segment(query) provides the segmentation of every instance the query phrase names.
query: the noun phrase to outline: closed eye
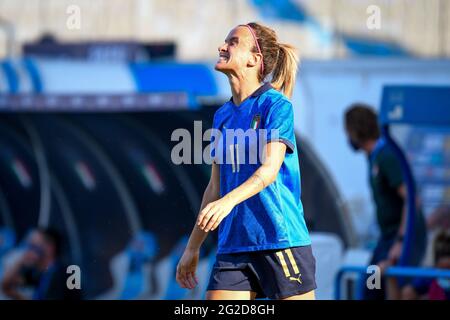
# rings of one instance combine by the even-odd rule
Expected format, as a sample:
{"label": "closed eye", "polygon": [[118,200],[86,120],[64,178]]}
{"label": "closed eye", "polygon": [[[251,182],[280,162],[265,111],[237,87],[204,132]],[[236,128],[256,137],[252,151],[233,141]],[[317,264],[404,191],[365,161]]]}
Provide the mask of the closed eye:
{"label": "closed eye", "polygon": [[224,41],[230,45],[237,45],[239,42],[239,38],[237,37],[233,37]]}

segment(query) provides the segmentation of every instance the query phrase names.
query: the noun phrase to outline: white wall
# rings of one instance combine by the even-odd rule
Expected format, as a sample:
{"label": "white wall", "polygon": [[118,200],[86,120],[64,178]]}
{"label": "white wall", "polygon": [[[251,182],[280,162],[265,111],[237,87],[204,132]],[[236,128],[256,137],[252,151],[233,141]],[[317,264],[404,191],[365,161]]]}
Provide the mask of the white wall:
{"label": "white wall", "polygon": [[374,216],[370,192],[368,184],[368,176],[365,156],[360,153],[353,153],[348,145],[343,126],[343,115],[349,104],[359,101],[373,105],[377,110],[380,106],[382,87],[387,84],[397,84],[450,85],[450,61],[403,60],[393,59],[353,59],[355,60],[315,61],[304,61],[299,74],[298,86],[293,98],[295,109],[295,127],[313,146],[321,159],[328,169],[348,205],[359,233],[366,233],[373,223]]}

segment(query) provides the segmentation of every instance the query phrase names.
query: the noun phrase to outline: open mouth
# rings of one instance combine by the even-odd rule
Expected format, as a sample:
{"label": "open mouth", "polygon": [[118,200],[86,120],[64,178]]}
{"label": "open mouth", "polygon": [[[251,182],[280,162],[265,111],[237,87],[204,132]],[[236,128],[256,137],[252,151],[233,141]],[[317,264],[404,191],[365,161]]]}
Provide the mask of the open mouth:
{"label": "open mouth", "polygon": [[219,57],[218,62],[227,62],[229,60],[229,56],[226,54],[220,54]]}

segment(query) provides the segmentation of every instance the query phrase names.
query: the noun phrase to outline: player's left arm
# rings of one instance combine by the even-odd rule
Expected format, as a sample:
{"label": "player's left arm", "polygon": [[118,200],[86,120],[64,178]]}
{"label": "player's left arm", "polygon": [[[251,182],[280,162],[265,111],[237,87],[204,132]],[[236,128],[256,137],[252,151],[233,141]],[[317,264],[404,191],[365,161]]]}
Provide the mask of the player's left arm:
{"label": "player's left arm", "polygon": [[403,200],[403,206],[401,210],[400,224],[398,229],[395,242],[391,248],[389,252],[388,257],[392,264],[396,263],[400,257],[403,249],[403,237],[405,233],[406,228],[407,214],[407,205],[406,205],[408,196],[407,189],[404,180],[400,163],[393,153],[388,155],[384,156],[380,162],[380,170],[386,179],[390,188],[392,189],[392,192],[396,192]]}
{"label": "player's left arm", "polygon": [[265,160],[257,170],[246,181],[236,188],[231,191],[223,197],[215,201],[208,204],[201,212],[197,219],[197,223],[200,228],[206,232],[215,230],[223,219],[228,215],[235,206],[253,196],[275,181],[282,164],[284,160],[287,147],[285,143],[278,141],[273,141],[266,144],[266,155]]}
{"label": "player's left arm", "polygon": [[406,204],[407,200],[407,191],[406,186],[403,182],[397,189],[397,192],[404,201],[404,204],[402,210],[402,214],[401,223],[399,228],[398,235],[399,237],[403,237],[405,233],[406,228],[407,214],[407,208]]}
{"label": "player's left arm", "polygon": [[403,238],[405,234],[407,217],[407,207],[406,203],[407,199],[407,192],[406,187],[404,183],[397,187],[397,192],[402,199],[403,197],[404,203],[402,210],[402,214],[401,221],[398,232],[397,231],[397,236],[396,240],[394,244],[391,248],[388,255],[389,260],[393,263],[397,262],[401,255],[403,247]]}

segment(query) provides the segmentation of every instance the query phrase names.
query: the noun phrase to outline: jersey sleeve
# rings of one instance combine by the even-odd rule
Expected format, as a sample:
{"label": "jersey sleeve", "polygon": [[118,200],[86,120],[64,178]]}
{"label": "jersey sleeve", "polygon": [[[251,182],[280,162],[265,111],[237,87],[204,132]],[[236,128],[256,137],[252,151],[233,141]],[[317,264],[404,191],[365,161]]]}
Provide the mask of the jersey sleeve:
{"label": "jersey sleeve", "polygon": [[382,154],[380,159],[379,164],[380,171],[387,180],[388,184],[391,188],[396,189],[404,182],[402,170],[399,161],[393,153],[389,152],[385,154]]}
{"label": "jersey sleeve", "polygon": [[267,140],[266,138],[267,143],[272,141],[276,141],[283,142],[287,147],[287,153],[293,153],[295,149],[294,117],[292,104],[288,101],[283,99],[279,102],[275,103],[270,106],[266,116],[264,129],[268,130],[266,134]]}

